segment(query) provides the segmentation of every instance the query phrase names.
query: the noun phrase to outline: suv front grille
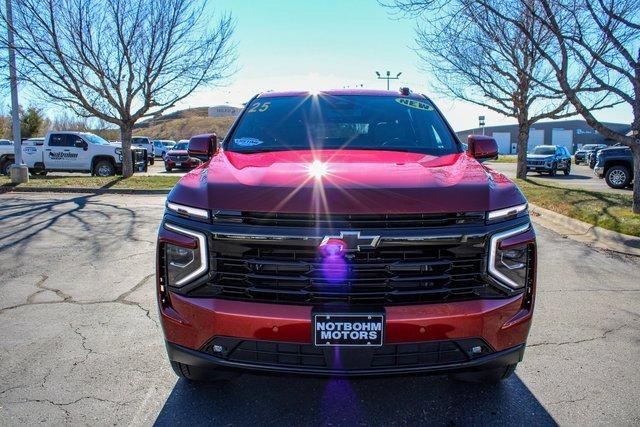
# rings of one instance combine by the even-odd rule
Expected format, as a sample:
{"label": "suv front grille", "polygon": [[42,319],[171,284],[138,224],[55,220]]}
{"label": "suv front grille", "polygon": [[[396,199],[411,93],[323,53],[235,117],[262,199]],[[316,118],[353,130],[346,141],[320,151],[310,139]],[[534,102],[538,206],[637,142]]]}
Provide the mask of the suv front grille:
{"label": "suv front grille", "polygon": [[250,212],[247,211],[237,212],[225,211],[216,213],[214,217],[214,222],[223,222],[240,223],[250,225],[287,227],[324,228],[347,228],[352,229],[373,228],[382,229],[438,227],[457,225],[485,224],[485,212],[444,213],[422,214],[304,214],[278,213]]}
{"label": "suv front grille", "polygon": [[[477,338],[454,340],[396,344],[386,344],[379,347],[360,347],[353,349],[346,347],[318,347],[307,344],[247,340],[225,337],[216,337],[203,347],[204,352],[229,361],[261,366],[276,366],[308,369],[317,371],[394,369],[395,368],[424,367],[468,362],[475,358],[493,353],[493,349],[481,339]],[[214,348],[222,349],[222,352],[216,352]],[[357,357],[349,357],[351,352]],[[470,350],[476,347],[476,353]]]}
{"label": "suv front grille", "polygon": [[465,242],[436,243],[419,240],[397,242],[383,240],[376,249],[348,254],[345,258],[323,259],[318,253],[318,240],[283,240],[268,242],[250,238],[244,239],[213,237],[211,249],[212,274],[208,283],[189,292],[190,296],[209,296],[239,300],[303,304],[344,303],[352,305],[389,304],[405,304],[448,301],[493,296],[498,293],[484,281],[485,262],[484,237]]}

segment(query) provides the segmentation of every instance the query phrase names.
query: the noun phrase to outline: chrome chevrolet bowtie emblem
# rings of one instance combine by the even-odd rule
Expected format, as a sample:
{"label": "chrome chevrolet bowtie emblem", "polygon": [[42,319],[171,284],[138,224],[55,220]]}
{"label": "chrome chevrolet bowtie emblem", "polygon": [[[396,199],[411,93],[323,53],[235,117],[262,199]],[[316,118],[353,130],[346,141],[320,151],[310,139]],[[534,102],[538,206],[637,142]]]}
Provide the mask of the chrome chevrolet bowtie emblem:
{"label": "chrome chevrolet bowtie emblem", "polygon": [[361,235],[361,231],[342,231],[337,235],[328,235],[324,237],[320,245],[321,248],[334,241],[339,241],[343,242],[344,252],[358,252],[364,250],[372,249],[376,248],[380,240],[380,236],[369,236]]}

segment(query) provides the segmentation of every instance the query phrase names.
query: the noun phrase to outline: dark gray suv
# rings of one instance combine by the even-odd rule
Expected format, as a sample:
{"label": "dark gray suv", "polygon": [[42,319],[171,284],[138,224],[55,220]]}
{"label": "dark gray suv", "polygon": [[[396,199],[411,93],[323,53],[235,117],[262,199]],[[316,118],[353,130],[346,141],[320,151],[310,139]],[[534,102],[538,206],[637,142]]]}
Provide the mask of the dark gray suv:
{"label": "dark gray suv", "polygon": [[527,164],[527,171],[535,171],[539,173],[545,172],[552,176],[554,176],[558,170],[562,170],[565,175],[569,175],[571,168],[571,155],[565,147],[552,145],[543,145],[537,146],[531,152],[527,154],[526,160]]}

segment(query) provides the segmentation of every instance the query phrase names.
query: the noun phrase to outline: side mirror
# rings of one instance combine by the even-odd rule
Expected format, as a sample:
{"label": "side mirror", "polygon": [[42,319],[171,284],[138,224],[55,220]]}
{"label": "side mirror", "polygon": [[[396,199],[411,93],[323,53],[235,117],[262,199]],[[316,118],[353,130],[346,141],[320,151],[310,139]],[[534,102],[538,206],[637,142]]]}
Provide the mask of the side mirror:
{"label": "side mirror", "polygon": [[488,136],[478,135],[468,135],[468,151],[469,155],[479,160],[486,159],[492,159],[498,157],[498,147],[496,142],[494,138]]}
{"label": "side mirror", "polygon": [[204,162],[209,160],[218,150],[218,145],[217,136],[214,132],[213,134],[206,134],[194,136],[190,140],[188,146],[188,153],[189,157],[193,157],[199,159]]}

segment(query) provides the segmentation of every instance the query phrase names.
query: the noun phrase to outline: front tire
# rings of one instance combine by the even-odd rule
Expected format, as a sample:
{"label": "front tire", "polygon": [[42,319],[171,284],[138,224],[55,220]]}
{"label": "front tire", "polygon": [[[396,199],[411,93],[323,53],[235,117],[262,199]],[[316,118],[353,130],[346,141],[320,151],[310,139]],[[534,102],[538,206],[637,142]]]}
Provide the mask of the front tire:
{"label": "front tire", "polygon": [[1,162],[0,163],[0,175],[7,175],[7,177],[10,173],[10,166],[12,165],[12,161],[10,160],[5,160]]}
{"label": "front tire", "polygon": [[631,180],[631,174],[629,170],[626,166],[620,165],[610,167],[605,174],[605,180],[608,186],[615,189],[624,189],[630,184]]}
{"label": "front tire", "polygon": [[518,364],[513,364],[497,368],[474,372],[467,372],[450,375],[452,378],[458,381],[465,382],[488,384],[495,384],[507,379],[513,374]]}
{"label": "front tire", "polygon": [[554,163],[552,166],[551,170],[549,171],[549,175],[551,176],[555,176],[557,172],[557,164]]}
{"label": "front tire", "polygon": [[178,377],[194,382],[222,382],[231,380],[240,376],[240,374],[238,373],[227,371],[220,371],[213,369],[204,369],[174,361],[170,361],[173,371]]}
{"label": "front tire", "polygon": [[567,176],[570,174],[571,169],[571,165],[569,162],[566,167],[563,172],[564,172],[564,175]]}
{"label": "front tire", "polygon": [[173,169],[169,167],[165,167],[166,172],[171,172],[172,170]]}
{"label": "front tire", "polygon": [[148,163],[150,165],[154,165],[155,159],[154,157],[151,157]]}
{"label": "front tire", "polygon": [[101,160],[96,163],[94,167],[93,174],[100,177],[106,177],[115,175],[115,168],[111,162],[106,160]]}

